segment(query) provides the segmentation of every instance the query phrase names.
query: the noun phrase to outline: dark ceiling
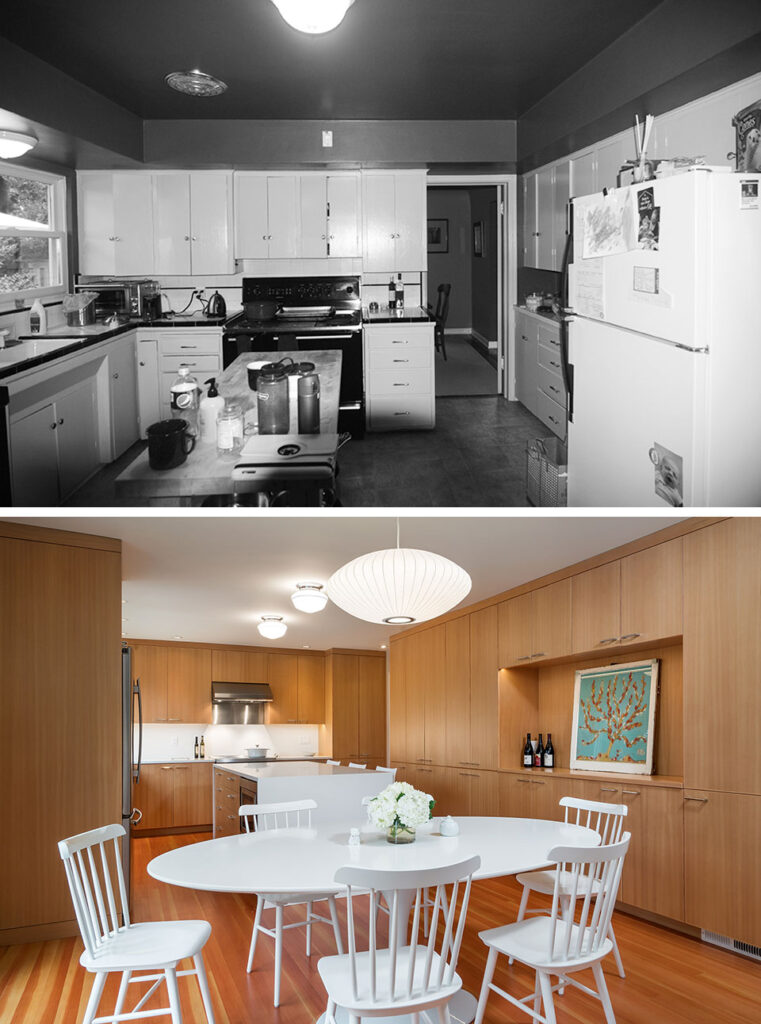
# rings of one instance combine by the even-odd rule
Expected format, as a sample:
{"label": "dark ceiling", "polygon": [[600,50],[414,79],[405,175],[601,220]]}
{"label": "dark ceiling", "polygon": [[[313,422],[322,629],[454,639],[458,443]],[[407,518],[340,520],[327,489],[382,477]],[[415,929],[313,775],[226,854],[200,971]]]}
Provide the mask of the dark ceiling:
{"label": "dark ceiling", "polygon": [[[305,36],[287,26],[270,0],[25,0],[4,6],[0,30],[3,36],[143,118],[358,119],[515,119],[655,8],[661,0],[408,0],[356,0],[340,28],[324,36]],[[166,73],[196,67],[224,79],[230,88],[222,97],[196,100],[172,92],[162,82]]]}

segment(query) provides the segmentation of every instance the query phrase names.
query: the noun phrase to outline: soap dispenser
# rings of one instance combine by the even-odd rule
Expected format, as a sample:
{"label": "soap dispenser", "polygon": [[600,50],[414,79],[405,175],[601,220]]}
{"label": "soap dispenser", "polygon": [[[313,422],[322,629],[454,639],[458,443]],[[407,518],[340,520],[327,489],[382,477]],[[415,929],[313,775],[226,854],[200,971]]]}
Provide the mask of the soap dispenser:
{"label": "soap dispenser", "polygon": [[207,395],[202,399],[199,405],[199,429],[201,442],[217,443],[217,420],[220,412],[225,406],[225,399],[219,395],[216,385],[216,378],[212,378],[204,382],[209,386]]}

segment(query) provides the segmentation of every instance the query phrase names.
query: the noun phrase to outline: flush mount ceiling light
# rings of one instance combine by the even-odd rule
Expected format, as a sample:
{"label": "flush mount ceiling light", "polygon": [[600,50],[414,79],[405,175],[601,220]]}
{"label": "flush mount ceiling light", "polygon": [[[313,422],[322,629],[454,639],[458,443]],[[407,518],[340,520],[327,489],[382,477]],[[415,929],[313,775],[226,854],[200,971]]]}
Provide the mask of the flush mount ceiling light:
{"label": "flush mount ceiling light", "polygon": [[273,0],[281,15],[288,24],[299,31],[311,34],[320,34],[328,32],[336,28],[342,21],[349,7],[353,5],[354,0]]}
{"label": "flush mount ceiling light", "polygon": [[287,627],[282,616],[272,615],[262,615],[257,627],[260,634],[267,639],[275,640],[284,636],[287,630]]}
{"label": "flush mount ceiling light", "polygon": [[0,158],[5,159],[13,159],[23,155],[28,152],[36,146],[38,141],[36,137],[32,134],[16,132],[12,131],[0,130]]}
{"label": "flush mount ceiling light", "polygon": [[179,92],[196,97],[210,97],[222,94],[227,88],[226,83],[197,69],[194,70],[174,72],[166,75],[164,80],[169,87]]}
{"label": "flush mount ceiling light", "polygon": [[327,584],[327,591],[331,600],[349,614],[369,622],[400,625],[426,621],[444,613],[459,603],[471,591],[472,579],[463,569],[447,558],[431,552],[399,547],[399,523],[397,519],[397,547],[368,553],[349,562],[332,575]]}
{"label": "flush mount ceiling light", "polygon": [[307,583],[296,583],[296,590],[291,596],[291,600],[295,608],[306,613],[315,613],[323,610],[327,604],[328,598],[322,585],[314,582]]}

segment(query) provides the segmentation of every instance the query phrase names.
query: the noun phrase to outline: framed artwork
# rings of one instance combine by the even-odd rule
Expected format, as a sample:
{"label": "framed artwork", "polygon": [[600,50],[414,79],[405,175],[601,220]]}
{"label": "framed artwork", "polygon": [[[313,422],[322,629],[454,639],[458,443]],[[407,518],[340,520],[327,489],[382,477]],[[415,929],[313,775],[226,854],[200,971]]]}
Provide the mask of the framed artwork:
{"label": "framed artwork", "polygon": [[473,255],[476,257],[484,257],[484,240],[483,221],[478,221],[473,224]]}
{"label": "framed artwork", "polygon": [[618,664],[577,671],[575,675],[574,704],[570,759],[570,768],[590,771],[619,772],[629,774],[652,774],[659,662],[657,658],[624,664]]}
{"label": "framed artwork", "polygon": [[427,224],[427,249],[428,253],[449,253],[448,237],[449,233],[448,227],[449,223],[448,219],[428,219]]}

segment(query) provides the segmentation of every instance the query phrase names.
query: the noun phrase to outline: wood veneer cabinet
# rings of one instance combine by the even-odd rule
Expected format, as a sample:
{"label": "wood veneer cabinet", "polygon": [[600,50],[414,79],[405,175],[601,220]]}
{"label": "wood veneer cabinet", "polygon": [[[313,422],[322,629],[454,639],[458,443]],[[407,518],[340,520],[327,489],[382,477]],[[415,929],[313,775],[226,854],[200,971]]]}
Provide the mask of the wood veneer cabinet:
{"label": "wood veneer cabinet", "polygon": [[631,832],[630,846],[624,864],[619,899],[628,904],[679,921],[684,921],[684,856],[683,795],[681,789],[638,786],[635,781],[621,783],[621,797],[628,810],[623,830]]}
{"label": "wood veneer cabinet", "polygon": [[485,769],[496,769],[499,765],[499,668],[498,609],[493,606],[469,615],[470,683],[470,710],[469,723],[470,745],[470,767]]}
{"label": "wood veneer cabinet", "polygon": [[500,667],[519,666],[565,656],[571,652],[571,581],[565,579],[501,603],[499,607],[499,657]]}
{"label": "wood veneer cabinet", "polygon": [[134,827],[136,833],[157,829],[204,827],[211,825],[213,808],[212,797],[212,764],[188,764],[149,764],[141,766],[140,781],[133,785],[133,802],[142,812],[142,819]]}
{"label": "wood veneer cabinet", "polygon": [[407,684],[410,644],[412,637],[406,638],[402,637],[391,643],[389,652],[390,672],[389,699],[389,737],[390,755],[392,763],[406,763],[408,759],[407,730]]}
{"label": "wood veneer cabinet", "polygon": [[268,681],[268,653],[259,651],[244,652],[234,651],[212,650],[212,679],[221,682],[261,683]]}
{"label": "wood veneer cabinet", "polygon": [[134,679],[140,681],[144,722],[153,723],[183,722],[204,724],[212,722],[211,693],[211,653],[208,649],[146,645],[136,644],[133,648],[132,670]]}
{"label": "wood veneer cabinet", "polygon": [[378,763],[386,764],[386,666],[384,657],[331,653],[329,657],[328,668],[329,682],[328,687],[332,708],[332,756],[339,759],[365,763],[373,767]]}
{"label": "wood veneer cabinet", "polygon": [[267,706],[267,722],[271,724],[317,724],[325,721],[325,702],[324,659],[320,657],[270,653],[266,679],[272,688],[274,701]]}

